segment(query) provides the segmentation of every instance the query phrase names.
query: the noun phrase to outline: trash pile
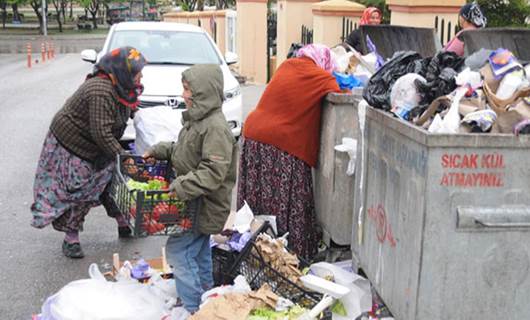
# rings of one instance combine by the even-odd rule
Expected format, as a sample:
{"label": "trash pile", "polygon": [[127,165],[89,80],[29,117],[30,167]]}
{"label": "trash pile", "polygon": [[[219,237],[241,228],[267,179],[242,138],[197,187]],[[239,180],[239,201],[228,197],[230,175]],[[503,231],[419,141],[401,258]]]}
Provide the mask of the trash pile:
{"label": "trash pile", "polygon": [[[247,206],[232,214],[225,228],[242,237],[250,232],[251,236],[244,245],[251,249],[239,251],[230,247],[238,255],[239,273],[230,285],[219,285],[202,294],[200,310],[191,315],[180,305],[175,282],[171,277],[171,269],[166,260],[163,247],[161,258],[149,260],[139,259],[121,262],[117,253],[113,257],[113,271],[102,274],[95,263],[89,267],[89,278],[69,283],[45,301],[40,315],[35,315],[32,320],[71,320],[75,319],[98,320],[144,320],[151,319],[170,320],[199,319],[218,320],[282,320],[337,319],[341,320],[370,319],[383,319],[376,317],[369,280],[353,273],[351,261],[335,264],[321,262],[308,265],[287,249],[287,235],[280,237],[274,236],[273,228],[262,228],[275,220],[263,221],[264,217],[255,216]],[[217,247],[228,243],[217,243],[212,236],[211,243]]]}
{"label": "trash pile", "polygon": [[238,276],[234,281],[234,285],[224,286],[218,287],[204,293],[201,298],[202,302],[200,310],[187,319],[192,320],[210,319],[213,320],[242,320],[251,319],[255,320],[270,319],[297,319],[308,310],[294,304],[290,301],[279,296],[273,292],[271,286],[267,284],[262,285],[258,290],[252,291],[249,285],[242,276]]}
{"label": "trash pile", "polygon": [[391,113],[401,120],[408,121],[433,133],[453,134],[460,133],[498,133],[519,135],[530,133],[530,65],[525,66],[509,51],[503,48],[494,51],[481,50],[465,59],[451,52],[438,52],[433,58],[423,58],[416,52],[398,52],[378,70],[369,80],[363,91],[363,97],[371,106]]}

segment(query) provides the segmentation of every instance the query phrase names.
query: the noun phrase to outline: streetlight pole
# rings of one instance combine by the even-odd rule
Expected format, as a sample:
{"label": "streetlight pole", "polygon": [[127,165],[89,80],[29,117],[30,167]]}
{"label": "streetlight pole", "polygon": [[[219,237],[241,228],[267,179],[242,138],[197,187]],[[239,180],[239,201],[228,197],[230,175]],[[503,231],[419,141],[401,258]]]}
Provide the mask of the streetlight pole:
{"label": "streetlight pole", "polygon": [[47,19],[46,4],[46,0],[42,0],[42,13],[43,31],[43,35],[46,36],[47,36]]}

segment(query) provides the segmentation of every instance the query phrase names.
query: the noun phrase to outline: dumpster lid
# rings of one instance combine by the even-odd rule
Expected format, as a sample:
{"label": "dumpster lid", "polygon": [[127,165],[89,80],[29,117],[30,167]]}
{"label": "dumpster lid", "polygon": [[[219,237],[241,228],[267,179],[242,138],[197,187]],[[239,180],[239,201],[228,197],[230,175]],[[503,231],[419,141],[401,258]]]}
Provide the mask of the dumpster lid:
{"label": "dumpster lid", "polygon": [[504,48],[511,51],[521,62],[530,62],[530,29],[522,28],[482,28],[484,29],[467,30],[462,33],[462,38],[465,44],[465,49],[466,57],[481,49],[488,49],[495,50],[499,48]]}
{"label": "dumpster lid", "polygon": [[362,37],[360,37],[364,54],[368,52],[366,41],[366,35],[368,35],[376,47],[378,52],[383,58],[388,59],[392,57],[395,52],[402,51],[416,51],[424,57],[433,57],[442,47],[434,29],[430,28],[424,28],[388,25],[364,25],[360,27]]}

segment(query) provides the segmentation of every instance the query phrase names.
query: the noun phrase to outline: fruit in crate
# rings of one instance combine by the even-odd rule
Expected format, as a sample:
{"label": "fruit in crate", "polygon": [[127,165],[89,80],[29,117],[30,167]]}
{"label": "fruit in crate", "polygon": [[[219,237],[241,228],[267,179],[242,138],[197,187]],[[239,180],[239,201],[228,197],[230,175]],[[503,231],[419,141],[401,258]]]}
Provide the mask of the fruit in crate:
{"label": "fruit in crate", "polygon": [[144,220],[142,225],[144,230],[149,234],[155,234],[164,230],[165,229],[165,225],[158,222],[151,218],[149,214],[144,214],[143,217]]}
{"label": "fruit in crate", "polygon": [[180,221],[179,225],[182,229],[187,230],[192,228],[192,224],[191,219],[187,218],[184,218]]}
{"label": "fruit in crate", "polygon": [[159,202],[153,209],[152,214],[152,218],[157,221],[161,220],[160,219],[160,216],[166,214],[178,215],[179,212],[177,207],[174,205],[169,205],[165,202]]}

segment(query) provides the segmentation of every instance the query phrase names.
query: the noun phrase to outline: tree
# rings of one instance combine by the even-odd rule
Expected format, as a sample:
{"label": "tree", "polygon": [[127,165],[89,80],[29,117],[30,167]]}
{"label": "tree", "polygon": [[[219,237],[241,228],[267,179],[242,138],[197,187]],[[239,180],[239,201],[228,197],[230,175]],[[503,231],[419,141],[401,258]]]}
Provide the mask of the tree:
{"label": "tree", "polygon": [[17,21],[20,22],[21,20],[20,14],[18,10],[18,2],[12,2],[11,5],[13,13],[13,21]]}
{"label": "tree", "polygon": [[5,27],[7,16],[7,4],[6,0],[0,0],[0,8],[2,11],[2,23],[3,29],[7,28]]}
{"label": "tree", "polygon": [[87,11],[90,13],[93,26],[94,29],[97,29],[97,17],[98,13],[102,8],[106,6],[106,2],[109,2],[106,0],[80,0],[80,3],[85,9]]}
{"label": "tree", "polygon": [[61,17],[63,13],[63,11],[62,11],[65,5],[66,1],[67,0],[50,0],[52,3],[55,9],[56,13],[56,20],[58,24],[59,30],[59,32],[63,32],[63,28],[62,27],[63,21],[61,21]]}
{"label": "tree", "polygon": [[[526,21],[530,14],[530,7],[527,0],[479,0],[477,1],[488,20],[487,27],[524,27],[528,26]],[[473,2],[468,0],[468,3]]]}
{"label": "tree", "polygon": [[[38,19],[39,23],[40,30],[41,34],[44,34],[43,15],[42,17],[41,6],[42,3],[41,0],[30,0],[29,3],[30,5],[34,11]],[[47,15],[48,9],[48,8],[47,5],[44,11]],[[24,0],[18,0],[21,2]]]}

